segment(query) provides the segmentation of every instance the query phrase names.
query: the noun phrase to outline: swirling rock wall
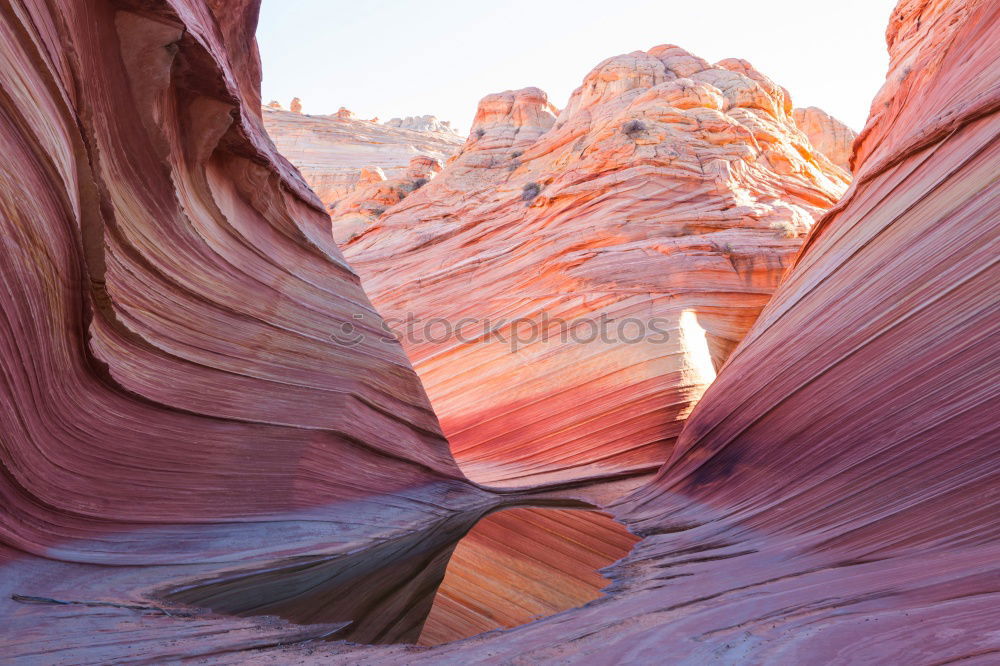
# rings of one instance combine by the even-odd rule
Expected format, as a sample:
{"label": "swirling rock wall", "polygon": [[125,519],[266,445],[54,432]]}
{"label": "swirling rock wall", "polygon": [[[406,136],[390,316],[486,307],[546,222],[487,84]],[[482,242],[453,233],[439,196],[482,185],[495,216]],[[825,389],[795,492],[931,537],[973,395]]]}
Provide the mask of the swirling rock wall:
{"label": "swirling rock wall", "polygon": [[[764,306],[815,219],[838,200],[849,177],[810,145],[791,118],[791,98],[782,88],[739,59],[713,65],[675,46],[663,46],[606,59],[588,75],[557,118],[543,91],[533,88],[490,95],[481,101],[467,144],[435,179],[394,206],[343,247],[382,315],[397,322],[407,351],[423,381],[461,467],[474,480],[499,485],[557,482],[656,469],[666,458],[688,412]],[[334,229],[357,233],[355,216],[333,216]]]}
{"label": "swirling rock wall", "polygon": [[[10,594],[69,599],[133,599],[157,574],[122,573],[129,567],[229,562],[361,544],[439,517],[456,497],[475,503],[479,495],[463,482],[418,379],[398,344],[373,340],[349,348],[334,343],[330,335],[360,311],[379,321],[356,277],[332,241],[323,206],[264,134],[260,114],[259,65],[253,43],[257,3],[186,0],[151,2],[13,0],[0,6],[0,301],[0,503],[1,623],[5,648],[51,632],[52,607],[13,604]],[[85,618],[65,638],[92,632]]]}
{"label": "swirling rock wall", "polygon": [[[999,652],[996,446],[998,145],[1000,7],[986,0],[901,2],[889,28],[892,68],[852,159],[857,179],[842,203],[816,225],[788,278],[736,352],[715,355],[725,366],[684,429],[670,462],[651,486],[614,509],[646,538],[609,574],[615,581],[607,598],[529,625],[431,649],[317,643],[335,627],[160,611],[148,595],[151,586],[273,561],[336,556],[476,504],[480,496],[458,480],[418,385],[397,346],[330,346],[328,333],[367,303],[329,241],[325,215],[259,129],[251,35],[254,2],[22,2],[0,4],[0,218],[2,222],[0,476],[0,655],[45,664],[201,658],[215,663],[460,663],[491,662],[673,663],[989,663]],[[497,146],[545,133],[544,105],[531,93],[495,98],[490,115],[509,107],[521,126],[497,123]],[[490,153],[470,151],[467,167],[490,173]],[[418,205],[424,187],[400,205]]]}

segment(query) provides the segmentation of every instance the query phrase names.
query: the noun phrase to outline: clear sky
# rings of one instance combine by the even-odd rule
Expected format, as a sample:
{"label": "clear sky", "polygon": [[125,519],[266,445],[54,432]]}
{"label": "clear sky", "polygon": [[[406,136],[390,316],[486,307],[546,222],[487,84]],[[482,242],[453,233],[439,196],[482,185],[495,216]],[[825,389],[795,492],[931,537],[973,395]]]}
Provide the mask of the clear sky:
{"label": "clear sky", "polygon": [[859,131],[866,120],[871,99],[882,84],[887,66],[884,33],[894,0],[263,0],[258,35],[263,64],[263,100],[277,99],[286,107],[293,96],[302,98],[305,113],[326,114],[345,106],[364,118],[433,114],[467,132],[479,99],[489,93],[535,85],[547,92],[551,102],[561,109],[587,72],[604,58],[672,42],[712,62],[728,57],[743,58],[791,92],[795,106],[819,106]]}

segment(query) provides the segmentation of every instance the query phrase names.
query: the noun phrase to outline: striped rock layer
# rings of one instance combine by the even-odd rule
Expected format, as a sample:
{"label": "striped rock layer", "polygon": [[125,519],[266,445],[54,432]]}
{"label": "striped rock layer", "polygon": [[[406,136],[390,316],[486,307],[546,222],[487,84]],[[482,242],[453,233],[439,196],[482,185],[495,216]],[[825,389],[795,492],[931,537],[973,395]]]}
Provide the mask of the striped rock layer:
{"label": "striped rock layer", "polygon": [[367,649],[341,656],[344,663],[570,663],[603,664],[995,663],[1000,652],[1000,515],[998,442],[1000,313],[996,296],[1000,250],[1000,5],[986,0],[903,0],[894,10],[887,34],[892,66],[852,157],[855,179],[844,199],[815,226],[791,272],[687,421],[670,460],[650,485],[616,508],[645,539],[617,568],[611,599],[507,632],[442,647],[422,655]]}
{"label": "striped rock layer", "polygon": [[[457,476],[428,410],[412,371],[392,342],[333,345],[307,327],[381,326],[374,314],[353,318],[365,297],[328,242],[326,217],[260,131],[253,32],[255,2],[194,0],[50,3],[22,0],[0,4],[0,200],[3,228],[0,435],[0,655],[16,663],[74,664],[124,661],[240,663],[458,664],[481,663],[990,663],[998,653],[996,399],[996,270],[1000,9],[988,1],[903,0],[889,24],[892,69],[852,158],[856,181],[842,203],[820,222],[774,300],[727,362],[682,433],[670,461],[653,484],[613,510],[645,538],[621,564],[603,572],[615,581],[602,600],[524,626],[430,649],[318,641],[344,623],[297,625],[270,618],[242,618],[187,612],[152,596],[166,583],[183,586],[195,577],[239,580],[241,567],[285,568],[304,575],[344,554],[368,565],[385,551],[434,541],[411,531],[422,522],[460,533],[487,507]],[[331,384],[356,397],[330,404]],[[530,559],[537,544],[519,535],[520,549]],[[545,121],[522,106],[524,126]],[[573,574],[577,562],[548,560]],[[430,567],[444,569],[432,542]],[[393,599],[358,595],[368,606]],[[708,360],[719,340],[704,336]]]}
{"label": "striped rock layer", "polygon": [[[480,494],[463,482],[418,379],[398,343],[370,341],[346,348],[330,337],[359,311],[379,321],[356,277],[329,236],[329,219],[318,200],[263,132],[258,94],[260,70],[253,39],[257,7],[254,1],[163,0],[158,2],[13,0],[0,7],[0,323],[0,649],[5,658],[35,654],[58,632],[67,647],[89,645],[92,660],[103,661],[127,644],[137,651],[169,618],[161,615],[123,644],[113,628],[129,632],[137,612],[115,607],[17,603],[10,596],[141,604],[153,580],[236,563],[360,545],[438,518],[460,497],[475,504]],[[243,621],[211,625],[171,625],[177,636],[199,635],[209,651],[215,637],[248,644],[273,644],[277,629],[254,634]]]}
{"label": "striped rock layer", "polygon": [[764,306],[815,219],[836,202],[847,186],[847,174],[814,149],[792,120],[792,102],[786,91],[740,59],[711,64],[673,45],[606,59],[588,75],[557,118],[543,91],[533,88],[487,96],[481,101],[468,142],[435,179],[390,208],[358,236],[355,216],[333,217],[334,235],[353,237],[343,248],[380,312],[393,324],[425,386],[462,470],[477,482],[512,486],[589,478],[654,469],[666,459],[686,415]]}

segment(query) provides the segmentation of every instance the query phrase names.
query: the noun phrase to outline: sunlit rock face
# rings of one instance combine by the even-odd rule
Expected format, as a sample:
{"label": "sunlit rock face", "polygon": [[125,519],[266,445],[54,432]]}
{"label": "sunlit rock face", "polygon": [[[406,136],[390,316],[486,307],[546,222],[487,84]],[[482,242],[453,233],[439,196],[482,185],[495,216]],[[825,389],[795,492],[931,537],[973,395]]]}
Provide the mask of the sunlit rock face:
{"label": "sunlit rock face", "polygon": [[360,235],[356,217],[333,218],[338,238],[352,238],[343,248],[382,314],[400,325],[403,343],[425,385],[462,469],[472,478],[490,484],[516,485],[588,478],[653,469],[666,459],[686,415],[764,306],[812,224],[845,191],[848,175],[815,150],[791,119],[792,101],[783,89],[740,59],[711,64],[672,45],[610,58],[596,66],[560,113],[536,87],[490,95],[482,99],[467,143],[435,179],[376,217]]}
{"label": "sunlit rock face", "polygon": [[424,115],[415,117],[409,116],[402,118],[393,118],[386,122],[386,126],[421,131],[446,132],[457,133],[451,125],[450,121],[441,121],[433,115]]}
{"label": "sunlit rock face", "polygon": [[[209,652],[215,641],[263,645],[301,629],[277,626],[254,634],[243,621],[177,624],[160,612],[136,628],[136,610],[14,603],[12,594],[60,599],[139,603],[152,581],[207,566],[222,567],[362,544],[437,518],[459,499],[474,503],[478,495],[462,481],[420,383],[398,344],[372,340],[345,348],[330,337],[359,311],[379,321],[356,277],[333,243],[323,206],[264,134],[260,115],[259,68],[254,41],[256,3],[179,0],[137,3],[90,0],[57,4],[23,0],[0,11],[0,237],[0,375],[0,650],[7,659],[48,650],[53,635],[82,650],[69,662],[108,662],[123,649],[161,643],[163,631],[198,639]],[[135,630],[124,643],[114,632]]]}
{"label": "sunlit rock face", "polygon": [[856,133],[847,126],[821,109],[815,107],[793,108],[793,117],[800,130],[805,133],[813,146],[827,157],[835,164],[849,173],[851,168],[849,162]]}
{"label": "sunlit rock face", "polygon": [[996,581],[1000,579],[997,517],[1000,513],[996,375],[1000,320],[996,298],[1000,247],[1000,142],[1000,7],[996,2],[907,0],[896,6],[886,35],[892,64],[853,154],[854,183],[839,205],[817,224],[787,278],[687,422],[671,460],[652,487],[630,506],[640,531],[684,530],[649,542],[650,553],[715,544],[729,559],[706,565],[690,582],[663,589],[678,601],[719,595],[726,607],[695,603],[687,617],[698,616],[696,635],[712,637],[703,648],[690,643],[690,655],[742,641],[741,659],[774,663],[821,656],[843,661],[940,663],[996,656],[1000,641],[992,629],[1000,625]]}
{"label": "sunlit rock face", "polygon": [[361,169],[356,186],[330,210],[334,240],[339,244],[346,243],[364,231],[383,215],[388,208],[398,203],[407,196],[426,184],[442,170],[442,165],[439,159],[424,155],[420,155],[411,159],[405,172],[391,179],[378,167]]}
{"label": "sunlit rock face", "polygon": [[298,168],[302,176],[320,199],[329,213],[339,202],[354,192],[356,186],[360,186],[359,177],[362,168],[380,167],[389,179],[404,176],[412,159],[421,155],[444,162],[462,146],[463,140],[449,127],[438,124],[395,124],[391,121],[383,125],[371,120],[358,119],[346,108],[331,115],[301,115],[265,106],[262,111],[265,129],[282,155]]}

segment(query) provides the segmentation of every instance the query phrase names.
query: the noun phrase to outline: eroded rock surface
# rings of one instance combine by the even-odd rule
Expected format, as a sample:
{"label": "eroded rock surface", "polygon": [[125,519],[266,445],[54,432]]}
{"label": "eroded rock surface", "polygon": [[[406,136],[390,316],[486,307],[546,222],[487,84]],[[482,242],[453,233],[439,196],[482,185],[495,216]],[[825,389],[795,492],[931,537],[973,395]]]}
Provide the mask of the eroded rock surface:
{"label": "eroded rock surface", "polygon": [[407,196],[427,184],[442,168],[441,160],[428,156],[419,156],[412,158],[405,172],[389,180],[380,167],[365,168],[360,171],[358,180],[353,190],[337,203],[331,211],[333,238],[339,244],[346,243],[364,231],[383,215],[387,209],[403,200]]}
{"label": "eroded rock surface", "polygon": [[416,129],[377,123],[377,118],[371,121],[358,119],[345,108],[330,116],[294,114],[277,109],[263,108],[264,125],[281,154],[297,167],[306,181],[319,197],[329,213],[342,200],[353,193],[358,184],[361,168],[380,167],[390,179],[403,177],[412,159],[421,155],[444,162],[459,149],[464,140],[450,130]]}
{"label": "eroded rock surface", "polygon": [[169,652],[162,636],[192,640],[178,655],[269,644],[320,630],[277,624],[256,633],[245,620],[185,621],[152,609],[148,589],[167,578],[354,547],[440,519],[460,501],[475,504],[483,495],[462,481],[416,374],[398,344],[372,341],[345,348],[330,336],[358,312],[378,318],[332,239],[323,206],[265,135],[260,116],[259,65],[253,43],[257,3],[180,0],[138,3],[97,0],[63,3],[17,0],[0,12],[0,238],[0,375],[0,655],[54,663],[107,662],[153,649]]}
{"label": "eroded rock surface", "polygon": [[356,214],[332,219],[337,238],[354,238],[343,248],[383,315],[401,325],[403,342],[423,382],[464,472],[489,484],[517,485],[637,472],[659,466],[666,458],[688,412],[764,306],[815,219],[834,204],[847,186],[847,175],[814,149],[792,120],[792,101],[783,89],[740,59],[710,64],[676,46],[665,46],[606,59],[587,76],[560,114],[537,87],[490,95],[481,100],[470,136],[460,152],[435,179],[376,217],[361,235]]}
{"label": "eroded rock surface", "polygon": [[852,148],[856,133],[847,126],[821,109],[815,107],[793,108],[793,117],[800,130],[804,132],[814,147],[825,155],[835,164],[850,173],[850,160]]}
{"label": "eroded rock surface", "polygon": [[[998,145],[1000,7],[987,1],[903,0],[888,31],[893,66],[852,159],[857,180],[841,203],[818,223],[790,274],[690,418],[658,480],[613,510],[645,538],[627,559],[604,573],[615,580],[607,598],[521,627],[430,649],[321,642],[344,623],[295,625],[273,618],[228,617],[168,606],[154,591],[208,577],[236,580],[247,570],[309,564],[407,546],[417,524],[449,530],[447,517],[487,508],[481,494],[460,483],[412,370],[393,344],[330,346],[329,330],[371,311],[350,270],[339,259],[319,205],[260,130],[252,2],[82,0],[61,5],[15,0],[0,15],[0,201],[2,205],[0,381],[0,655],[16,663],[75,664],[122,662],[420,664],[521,663],[989,663],[999,651],[996,428]],[[489,150],[538,141],[554,123],[535,91],[496,97],[483,117],[493,119],[439,181],[471,184],[463,204],[474,210],[485,196],[473,183],[494,170]],[[494,205],[509,241],[496,251],[517,253],[523,235],[505,206],[549,207],[551,222],[573,193],[563,172],[551,181],[510,182],[505,191],[521,202]],[[592,194],[591,204],[636,205],[637,179]],[[578,215],[614,248],[622,228],[603,229],[583,208]],[[601,253],[586,245],[566,261],[582,266]],[[520,260],[523,299],[538,276]],[[755,223],[705,233],[765,234]],[[692,163],[684,141],[674,140],[681,166]],[[421,206],[424,187],[395,207]],[[672,197],[667,216],[683,215],[684,206]],[[643,81],[651,62],[624,78]],[[704,359],[721,343],[705,336]],[[667,185],[653,177],[651,197]],[[528,183],[546,185],[525,198]],[[694,306],[695,323],[711,322]]]}
{"label": "eroded rock surface", "polygon": [[892,66],[853,157],[855,181],[841,203],[818,223],[793,269],[686,423],[671,460],[651,485],[617,508],[645,538],[613,575],[617,582],[609,600],[503,633],[415,654],[394,650],[360,650],[339,656],[355,663],[593,663],[992,663],[1000,651],[1000,561],[997,442],[998,272],[1000,204],[996,173],[1000,173],[1000,5],[985,1],[904,0],[896,7],[887,33]]}
{"label": "eroded rock surface", "polygon": [[419,131],[448,132],[457,134],[449,121],[442,121],[432,115],[425,115],[421,116],[408,116],[404,118],[393,118],[386,122],[386,126]]}

